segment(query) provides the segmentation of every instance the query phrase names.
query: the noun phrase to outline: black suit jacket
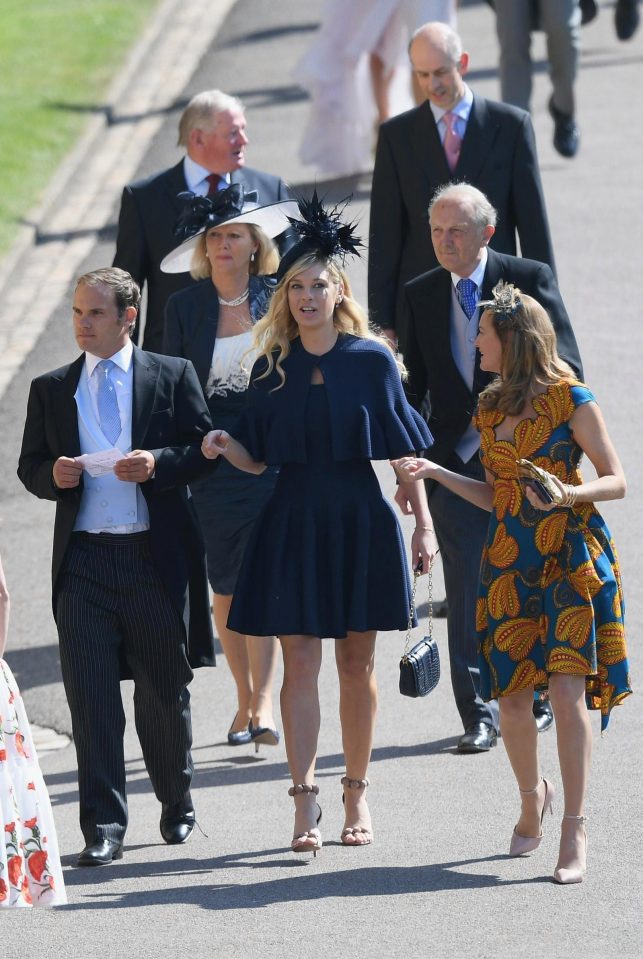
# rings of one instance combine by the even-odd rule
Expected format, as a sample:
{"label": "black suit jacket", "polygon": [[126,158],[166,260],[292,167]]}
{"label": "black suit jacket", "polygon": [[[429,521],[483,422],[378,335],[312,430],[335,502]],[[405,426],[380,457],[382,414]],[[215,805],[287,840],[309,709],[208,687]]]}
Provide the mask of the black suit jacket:
{"label": "black suit jacket", "polygon": [[[188,643],[188,658],[192,666],[214,665],[214,646],[205,563],[205,550],[187,486],[187,482],[209,469],[200,449],[202,437],[212,426],[202,391],[191,363],[142,351],[134,347],[133,367],[132,448],[150,450],[156,459],[154,478],[140,485],[149,510],[151,553],[154,561],[168,592],[184,618]],[[75,489],[60,490],[54,485],[52,473],[54,462],[61,456],[77,456],[81,453],[75,394],[85,358],[83,353],[75,362],[32,380],[18,473],[28,491],[41,498],[56,501],[56,511],[52,563],[52,600],[55,618],[57,593],[61,570],[81,501],[83,482]]]}
{"label": "black suit jacket", "polygon": [[[453,358],[450,336],[451,294],[452,282],[450,272],[440,267],[416,278],[405,286],[405,312],[401,348],[408,371],[407,390],[410,402],[418,409],[429,409],[428,424],[436,442],[430,452],[431,460],[444,465],[470,423],[474,412],[478,393],[491,379],[491,375],[478,370],[476,378],[477,389],[470,390],[462,378]],[[558,351],[582,379],[582,366],[574,333],[551,269],[545,264],[488,250],[488,260],[483,279],[481,299],[490,299],[492,289],[500,279],[510,282],[540,302],[547,312],[556,330]]]}
{"label": "black suit jacket", "polygon": [[528,112],[475,95],[456,170],[450,173],[429,102],[387,121],[380,128],[372,185],[368,277],[369,312],[372,320],[383,328],[400,328],[404,283],[438,265],[430,235],[427,207],[437,188],[451,181],[467,181],[485,194],[498,212],[498,223],[490,245],[500,252],[516,254],[518,236],[522,255],[549,264],[555,273],[553,252],[537,158],[533,127]]}
{"label": "black suit jacket", "polygon": [[[128,271],[142,288],[146,282],[148,299],[143,344],[145,349],[162,352],[164,312],[167,300],[174,293],[194,283],[189,273],[167,274],[160,271],[161,260],[178,244],[173,232],[182,204],[177,198],[178,194],[187,190],[182,159],[176,166],[142,181],[126,186],[123,191],[119,218],[116,251],[113,265]],[[246,190],[256,190],[261,205],[289,198],[288,188],[281,178],[255,170],[244,168],[230,173],[231,183],[242,183]],[[138,331],[134,336],[138,343]]]}

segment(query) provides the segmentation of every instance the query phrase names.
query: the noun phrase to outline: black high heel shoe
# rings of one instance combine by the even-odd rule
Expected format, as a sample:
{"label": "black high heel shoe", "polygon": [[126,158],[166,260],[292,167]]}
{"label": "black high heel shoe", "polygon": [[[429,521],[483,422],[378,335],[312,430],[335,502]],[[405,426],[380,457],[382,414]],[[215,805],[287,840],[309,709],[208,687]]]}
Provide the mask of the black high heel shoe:
{"label": "black high heel shoe", "polygon": [[280,733],[275,729],[268,727],[261,726],[253,727],[252,722],[250,720],[249,727],[250,740],[255,743],[255,753],[258,753],[260,744],[275,746],[279,744],[280,740]]}
{"label": "black high heel shoe", "polygon": [[237,715],[236,713],[232,724],[227,736],[228,743],[233,746],[248,745],[252,740],[252,724],[250,720],[247,728],[240,731],[233,732],[232,727],[235,723]]}

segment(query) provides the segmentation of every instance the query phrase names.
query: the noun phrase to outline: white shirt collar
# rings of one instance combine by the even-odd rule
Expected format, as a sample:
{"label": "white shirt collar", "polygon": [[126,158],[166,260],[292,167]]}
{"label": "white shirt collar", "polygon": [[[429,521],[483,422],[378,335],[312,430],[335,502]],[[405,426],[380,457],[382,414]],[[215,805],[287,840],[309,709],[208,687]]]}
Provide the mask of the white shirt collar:
{"label": "white shirt collar", "polygon": [[466,278],[470,279],[475,283],[479,290],[481,290],[488,257],[486,245],[481,249],[481,256],[480,261],[473,272],[467,277],[462,277],[455,273],[451,273],[452,282],[454,287],[457,287],[457,282],[461,279]]}
{"label": "white shirt collar", "polygon": [[[188,154],[184,158],[184,174],[187,186],[190,191],[194,193],[203,193],[206,186],[206,178],[210,175],[210,171],[194,161]],[[219,174],[228,185],[230,182],[230,173]]]}
{"label": "white shirt collar", "polygon": [[454,114],[458,117],[466,124],[473,104],[473,95],[471,89],[464,83],[464,94],[461,100],[449,111],[430,103],[431,110],[435,119],[436,124],[444,117],[445,113],[450,112]]}
{"label": "white shirt collar", "polygon": [[[128,339],[126,343],[121,350],[109,357],[123,372],[127,373],[131,366],[133,355],[133,346],[131,340]],[[85,361],[88,378],[91,378],[95,368],[104,358],[96,356],[86,351],[85,356]]]}

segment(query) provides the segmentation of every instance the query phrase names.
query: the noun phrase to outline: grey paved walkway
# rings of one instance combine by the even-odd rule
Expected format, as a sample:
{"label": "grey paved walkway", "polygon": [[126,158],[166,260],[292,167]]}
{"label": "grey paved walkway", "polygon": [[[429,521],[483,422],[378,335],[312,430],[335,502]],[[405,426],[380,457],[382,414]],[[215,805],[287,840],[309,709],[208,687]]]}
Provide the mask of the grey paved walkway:
{"label": "grey paved walkway", "polygon": [[[284,851],[293,828],[283,747],[255,756],[223,742],[234,711],[232,684],[223,658],[217,671],[199,671],[193,686],[197,810],[204,833],[179,849],[163,846],[157,831],[158,808],[144,771],[128,705],[127,753],[131,815],[126,858],[114,867],[93,872],[70,868],[80,846],[73,748],[48,754],[42,764],[53,796],[71,906],[57,912],[4,915],[0,955],[54,957],[73,948],[81,956],[194,957],[377,956],[473,957],[477,956],[634,957],[641,953],[641,727],[637,696],[616,712],[609,737],[597,740],[589,801],[590,871],[586,882],[574,888],[556,888],[547,879],[555,863],[560,803],[536,856],[517,862],[505,857],[518,801],[502,746],[483,757],[460,757],[453,753],[459,725],[446,679],[427,701],[409,702],[398,695],[395,680],[402,637],[384,634],[377,649],[381,697],[370,797],[377,833],[373,847],[348,851],[337,844],[342,823],[339,778],[342,773],[333,655],[326,655],[321,680],[323,719],[319,769],[325,846],[317,860],[306,864]],[[640,686],[639,635],[643,594],[640,584],[641,499],[638,378],[642,348],[638,289],[643,250],[641,157],[643,153],[643,125],[639,100],[643,31],[627,45],[613,37],[611,4],[603,3],[599,19],[585,31],[579,94],[582,151],[574,162],[563,161],[551,149],[546,75],[539,69],[534,99],[534,116],[564,295],[583,351],[588,381],[597,392],[631,481],[628,499],[605,509],[620,548],[627,596],[635,685]],[[19,374],[6,377],[0,419],[7,464],[0,477],[2,550],[13,596],[13,627],[8,659],[21,681],[31,718],[65,733],[69,726],[49,605],[49,564],[53,507],[25,495],[14,476],[29,379],[73,356],[67,288],[73,274],[111,261],[117,200],[124,168],[107,166],[103,182],[112,184],[98,220],[82,212],[74,222],[62,221],[55,202],[37,253],[52,256],[52,275],[30,273],[30,253],[12,263],[11,290],[53,307],[35,344],[25,338]],[[134,108],[131,98],[141,92],[134,81],[113,106],[126,117],[140,109],[149,150],[129,155],[144,173],[175,162],[176,101],[215,84],[244,97],[251,136],[250,163],[304,184],[313,175],[299,166],[295,150],[307,107],[289,72],[311,35],[322,0],[237,0],[215,36],[217,4],[210,3],[198,31],[213,27],[199,65],[184,40],[177,63],[185,78]],[[461,4],[460,29],[473,57],[471,81],[482,93],[497,96],[496,53],[491,14],[483,2]],[[337,195],[353,190],[358,215],[367,223],[368,175],[326,187]],[[21,313],[4,298],[0,331],[24,330],[34,304]],[[542,738],[543,768],[559,784],[553,733]],[[149,52],[164,78],[172,54]],[[353,271],[359,296],[365,291],[364,266]],[[186,17],[200,0],[184,0],[179,9]],[[166,29],[157,41],[176,46]],[[445,650],[444,624],[438,623],[438,636]],[[72,234],[63,247],[57,232]]]}

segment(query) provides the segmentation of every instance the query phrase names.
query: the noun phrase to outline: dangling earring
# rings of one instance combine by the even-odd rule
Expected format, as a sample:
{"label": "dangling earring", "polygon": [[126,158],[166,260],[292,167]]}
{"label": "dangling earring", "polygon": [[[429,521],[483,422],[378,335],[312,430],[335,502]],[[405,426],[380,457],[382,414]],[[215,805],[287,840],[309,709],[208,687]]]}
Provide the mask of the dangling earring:
{"label": "dangling earring", "polygon": [[250,262],[254,262],[255,260],[255,253],[254,250],[251,254],[250,258]]}

